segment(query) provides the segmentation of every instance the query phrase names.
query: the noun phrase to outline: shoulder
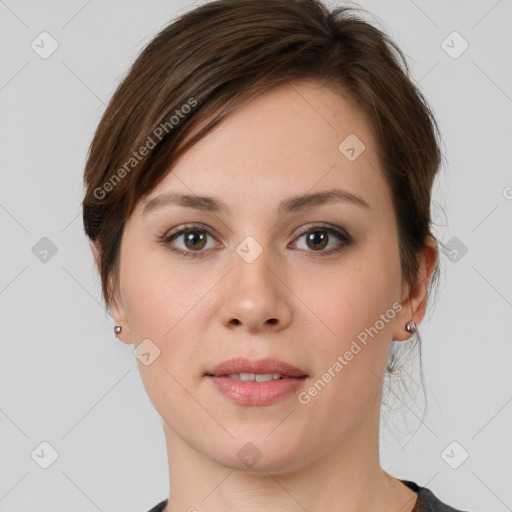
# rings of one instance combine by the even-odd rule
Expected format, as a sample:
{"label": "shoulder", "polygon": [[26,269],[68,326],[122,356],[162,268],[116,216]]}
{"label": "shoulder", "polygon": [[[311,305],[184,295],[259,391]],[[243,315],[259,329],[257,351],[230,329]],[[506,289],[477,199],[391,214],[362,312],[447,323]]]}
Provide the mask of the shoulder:
{"label": "shoulder", "polygon": [[422,487],[411,481],[401,480],[405,485],[417,493],[417,500],[414,508],[412,512],[469,512],[467,511],[463,511],[454,508],[442,502],[436,497],[432,491],[425,487]]}
{"label": "shoulder", "polygon": [[157,505],[148,511],[149,512],[162,512],[164,509],[167,503],[167,499],[163,501],[162,501]]}

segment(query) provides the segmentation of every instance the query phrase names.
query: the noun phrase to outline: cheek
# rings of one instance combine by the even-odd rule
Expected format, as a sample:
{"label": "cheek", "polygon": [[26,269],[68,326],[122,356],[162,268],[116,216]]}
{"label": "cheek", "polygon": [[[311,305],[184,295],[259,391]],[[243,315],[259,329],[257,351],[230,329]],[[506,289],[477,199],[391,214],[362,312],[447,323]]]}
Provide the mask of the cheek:
{"label": "cheek", "polygon": [[[325,396],[328,402],[337,403],[346,413],[346,407],[364,407],[366,400],[378,390],[389,352],[397,309],[400,308],[399,299],[400,270],[397,252],[391,250],[387,252],[377,250],[364,252],[364,257],[358,257],[357,264],[350,265],[350,269],[337,269],[337,275],[318,277],[314,282],[318,283],[310,303],[311,307],[322,322],[315,317],[315,322],[322,330],[321,343],[315,343],[314,352],[321,365],[321,373],[331,369],[336,375],[326,387]],[[329,380],[329,375],[325,375],[325,380]]]}
{"label": "cheek", "polygon": [[132,336],[135,343],[142,338],[149,338],[157,344],[162,337],[165,325],[170,328],[169,324],[173,322],[173,311],[177,311],[172,304],[168,304],[169,285],[173,283],[166,283],[160,279],[153,273],[143,266],[138,265],[131,268],[137,268],[137,272],[130,272],[124,277],[122,289],[124,302]]}
{"label": "cheek", "polygon": [[[330,351],[334,348],[340,349],[379,320],[381,314],[385,314],[399,298],[399,281],[400,273],[398,265],[392,255],[389,257],[377,251],[372,255],[367,252],[354,256],[354,260],[327,272],[323,269],[313,270],[309,269],[308,276],[295,291],[302,300],[298,307],[304,311],[304,319],[310,327],[315,326],[325,343],[320,345]],[[383,327],[379,321],[378,328],[386,333],[392,332],[392,322],[386,322]],[[394,309],[386,317],[394,317]]]}
{"label": "cheek", "polygon": [[[395,292],[398,275],[394,261],[383,261],[379,264],[368,265],[368,261],[361,261],[357,266],[352,266],[349,272],[338,271],[338,277],[317,281],[320,285],[311,300],[312,307],[323,322],[315,321],[326,334],[314,346],[314,357],[317,361],[317,373],[312,384],[310,401],[305,410],[320,417],[328,413],[330,420],[327,435],[324,425],[320,426],[318,435],[336,437],[341,432],[350,432],[373,401],[378,401],[385,367],[388,357],[396,311],[393,307],[397,296]],[[382,266],[387,264],[388,271],[384,273]],[[310,331],[310,338],[315,339]]]}
{"label": "cheek", "polygon": [[170,257],[163,248],[142,247],[133,240],[126,237],[120,276],[123,299],[129,321],[135,331],[144,337],[153,337],[157,340],[162,340],[165,334],[182,318],[193,305],[195,296],[199,293],[198,288],[199,283],[190,281],[171,264]]}
{"label": "cheek", "polygon": [[[212,289],[219,278],[214,275],[196,270],[191,264],[180,271],[170,264],[168,255],[148,251],[144,254],[141,250],[139,255],[126,258],[126,271],[122,283],[123,300],[134,345],[145,339],[150,339],[159,349],[160,355],[151,366],[166,368],[181,381],[190,378],[189,372],[191,368],[198,371],[197,362],[204,345],[209,340],[205,332],[215,311],[212,301]],[[149,379],[154,377],[148,375],[145,367],[139,364],[142,375]],[[174,383],[166,383],[173,388]],[[168,375],[163,378],[168,380]]]}
{"label": "cheek", "polygon": [[[184,404],[190,403],[190,394],[179,384],[187,382],[198,368],[193,363],[197,360],[200,349],[198,341],[201,337],[193,329],[199,322],[198,316],[200,296],[205,294],[209,286],[205,281],[199,290],[181,274],[171,270],[169,265],[153,257],[149,252],[145,253],[125,258],[125,274],[121,276],[123,299],[130,330],[135,348],[141,340],[150,339],[158,348],[159,354],[150,365],[145,365],[138,359],[139,371],[148,396],[156,409],[162,417],[178,415]],[[190,422],[196,416],[199,423],[202,419],[200,410],[193,407],[189,410]]]}

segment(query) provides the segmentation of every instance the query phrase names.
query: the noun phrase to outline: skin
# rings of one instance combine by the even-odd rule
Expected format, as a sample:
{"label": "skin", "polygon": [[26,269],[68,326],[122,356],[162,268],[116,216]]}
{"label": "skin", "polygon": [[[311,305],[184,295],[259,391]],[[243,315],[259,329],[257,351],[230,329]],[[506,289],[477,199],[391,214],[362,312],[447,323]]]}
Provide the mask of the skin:
{"label": "skin", "polygon": [[[392,339],[403,342],[411,336],[404,327],[413,318],[418,326],[425,313],[429,282],[437,255],[436,243],[431,239],[420,258],[420,272],[410,290],[401,274],[396,221],[389,188],[381,172],[372,131],[357,108],[338,93],[315,82],[302,81],[278,87],[255,99],[224,122],[181,157],[159,185],[140,202],[125,226],[120,252],[119,291],[111,309],[115,322],[123,327],[120,339],[135,346],[148,337],[161,353],[148,367],[138,362],[146,392],[163,420],[169,461],[170,495],[166,511],[324,511],[411,512],[418,495],[382,469],[379,462],[379,419],[383,377]],[[308,404],[301,404],[294,392],[270,406],[241,406],[219,393],[204,376],[207,369],[235,355],[252,358],[275,357],[295,365],[309,375],[303,389],[312,385],[350,346],[359,333],[373,324],[396,303],[403,307]],[[283,216],[277,210],[278,203],[288,197],[340,187],[365,199],[370,209],[347,202],[325,204]],[[195,259],[177,255],[159,240],[173,228],[196,222],[213,231]],[[214,197],[226,203],[232,213],[202,211],[170,204],[143,214],[143,206],[158,195],[169,191]],[[326,247],[299,235],[299,228],[320,224],[345,229],[354,239],[348,246],[331,233]],[[367,146],[357,160],[349,161],[337,147],[352,132]],[[264,251],[251,264],[242,259],[235,250],[248,235],[254,238]],[[250,469],[236,455],[249,440],[256,446],[262,458]],[[175,246],[191,253],[197,247],[182,235],[174,240]],[[342,251],[328,255],[329,250],[338,246]]]}

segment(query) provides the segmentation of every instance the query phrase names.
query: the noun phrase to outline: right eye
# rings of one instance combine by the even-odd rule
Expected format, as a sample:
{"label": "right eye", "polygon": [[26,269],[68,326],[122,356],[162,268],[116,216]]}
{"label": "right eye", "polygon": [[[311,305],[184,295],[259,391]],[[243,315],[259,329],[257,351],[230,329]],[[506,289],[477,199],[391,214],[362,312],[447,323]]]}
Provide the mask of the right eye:
{"label": "right eye", "polygon": [[[214,236],[212,232],[201,225],[195,224],[190,225],[180,226],[164,236],[160,241],[164,245],[173,252],[188,258],[194,258],[200,255],[207,244],[207,238]],[[178,247],[175,241],[181,239],[182,247]]]}

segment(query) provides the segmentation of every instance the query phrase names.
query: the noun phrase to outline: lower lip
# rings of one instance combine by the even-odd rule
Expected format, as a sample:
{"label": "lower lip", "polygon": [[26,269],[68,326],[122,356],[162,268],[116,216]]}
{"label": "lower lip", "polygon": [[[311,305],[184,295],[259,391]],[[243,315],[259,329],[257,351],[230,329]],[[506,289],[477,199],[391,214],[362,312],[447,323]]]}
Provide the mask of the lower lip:
{"label": "lower lip", "polygon": [[212,376],[206,376],[218,390],[227,397],[242,405],[267,405],[275,402],[289,394],[297,391],[304,385],[305,377],[297,378],[286,378],[265,382],[248,381],[248,382],[238,381],[225,376],[220,377]]}

